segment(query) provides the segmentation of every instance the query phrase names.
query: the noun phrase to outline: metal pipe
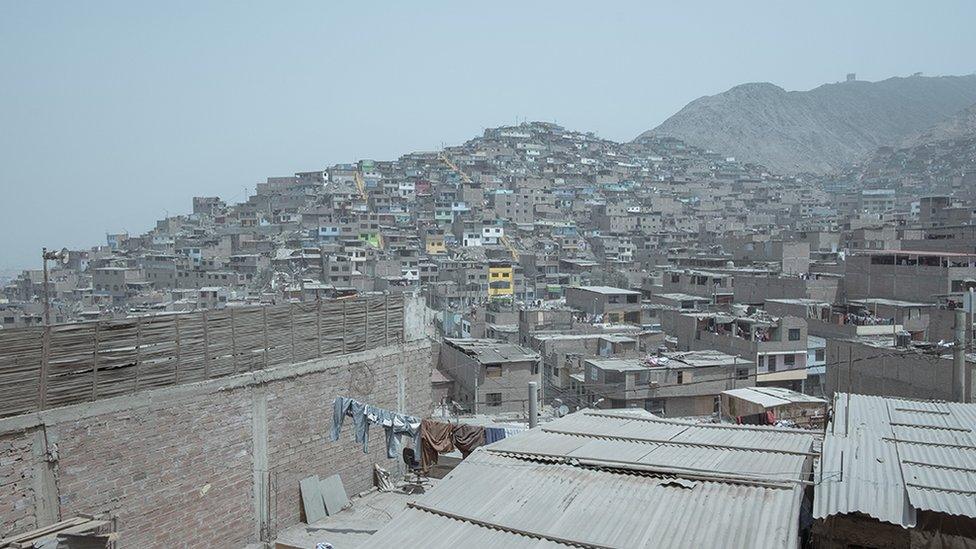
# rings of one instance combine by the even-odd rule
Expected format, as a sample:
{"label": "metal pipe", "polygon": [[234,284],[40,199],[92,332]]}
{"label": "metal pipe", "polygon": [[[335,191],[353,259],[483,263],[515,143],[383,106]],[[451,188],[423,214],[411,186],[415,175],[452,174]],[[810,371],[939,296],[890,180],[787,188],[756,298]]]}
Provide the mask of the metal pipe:
{"label": "metal pipe", "polygon": [[50,326],[50,311],[49,288],[49,284],[47,262],[49,255],[45,246],[42,250],[43,276],[44,292],[44,322],[45,326]]}
{"label": "metal pipe", "polygon": [[528,383],[529,401],[528,407],[529,423],[529,428],[536,428],[538,421],[538,402],[537,383],[533,381]]}
{"label": "metal pipe", "polygon": [[962,309],[956,309],[955,314],[955,339],[953,349],[953,381],[952,393],[953,401],[958,402],[964,402],[968,401],[966,393],[967,381],[966,360],[965,356],[966,348],[966,312]]}

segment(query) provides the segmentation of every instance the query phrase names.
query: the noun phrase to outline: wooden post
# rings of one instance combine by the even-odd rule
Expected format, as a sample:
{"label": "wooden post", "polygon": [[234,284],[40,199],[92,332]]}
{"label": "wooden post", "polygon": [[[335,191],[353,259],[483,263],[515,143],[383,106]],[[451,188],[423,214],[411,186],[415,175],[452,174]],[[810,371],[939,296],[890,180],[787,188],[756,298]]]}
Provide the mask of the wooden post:
{"label": "wooden post", "polygon": [[98,361],[99,339],[99,329],[100,323],[96,322],[95,327],[93,347],[93,354],[92,358],[93,362],[92,379],[92,393],[91,397],[93,402],[98,399]]}
{"label": "wooden post", "polygon": [[232,359],[234,371],[235,374],[238,373],[238,360],[236,342],[236,337],[234,308],[231,306],[230,311],[231,342],[232,350]]}
{"label": "wooden post", "polygon": [[208,318],[207,312],[205,309],[202,314],[204,342],[204,364],[205,378],[210,379],[210,345],[209,341]]}
{"label": "wooden post", "polygon": [[293,363],[296,361],[295,338],[293,312],[293,304],[289,303],[288,305],[289,319],[290,332],[291,340],[291,359]]}
{"label": "wooden post", "polygon": [[264,367],[267,368],[268,366],[268,358],[269,344],[268,337],[267,312],[267,306],[262,306],[263,334],[263,343],[264,349],[263,353],[264,363]]}
{"label": "wooden post", "polygon": [[50,335],[51,325],[45,325],[42,340],[42,348],[40,369],[39,373],[40,377],[39,381],[38,408],[40,410],[46,409],[47,383],[49,365],[50,345],[51,333]]}
{"label": "wooden post", "polygon": [[342,353],[345,354],[347,346],[346,343],[346,302],[342,300]]}
{"label": "wooden post", "polygon": [[142,336],[142,317],[137,317],[136,328],[136,350],[135,377],[135,387],[137,391],[140,385],[141,377],[141,358]]}
{"label": "wooden post", "polygon": [[175,332],[175,341],[176,365],[174,375],[174,380],[175,384],[180,384],[181,355],[181,342],[179,325],[180,315],[178,314],[174,316]]}
{"label": "wooden post", "polygon": [[320,357],[322,356],[322,342],[321,319],[322,314],[321,307],[321,300],[317,293],[316,305],[317,335],[317,356]]}

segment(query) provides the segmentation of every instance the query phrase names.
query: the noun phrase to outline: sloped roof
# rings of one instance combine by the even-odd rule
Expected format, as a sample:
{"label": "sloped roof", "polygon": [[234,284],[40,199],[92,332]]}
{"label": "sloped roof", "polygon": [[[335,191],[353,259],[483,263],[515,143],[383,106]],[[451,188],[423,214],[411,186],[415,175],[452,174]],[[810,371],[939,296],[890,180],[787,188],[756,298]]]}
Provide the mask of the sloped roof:
{"label": "sloped roof", "polygon": [[821,404],[826,406],[826,400],[811,396],[784,388],[776,387],[748,387],[723,391],[722,395],[728,395],[757,404],[766,408],[770,408],[792,404]]}
{"label": "sloped roof", "polygon": [[858,512],[905,528],[916,526],[918,509],[976,518],[976,404],[919,401],[838,393],[834,397],[834,416],[828,428],[823,447],[823,456],[815,476],[814,518]]}
{"label": "sloped roof", "polygon": [[399,547],[454,548],[503,547],[797,547],[799,514],[804,472],[809,470],[813,434],[768,428],[711,425],[661,419],[641,410],[584,410],[477,450],[446,477],[367,541],[364,548]]}

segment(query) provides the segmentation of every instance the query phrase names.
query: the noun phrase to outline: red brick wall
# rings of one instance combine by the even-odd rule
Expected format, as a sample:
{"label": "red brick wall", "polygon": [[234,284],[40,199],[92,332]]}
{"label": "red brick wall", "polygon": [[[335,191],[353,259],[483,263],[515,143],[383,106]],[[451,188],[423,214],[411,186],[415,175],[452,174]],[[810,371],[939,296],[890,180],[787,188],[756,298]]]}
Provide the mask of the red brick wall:
{"label": "red brick wall", "polygon": [[12,533],[29,530],[36,527],[36,520],[34,514],[34,492],[32,484],[33,477],[32,436],[25,431],[0,435],[0,540]]}
{"label": "red brick wall", "polygon": [[[56,412],[46,420],[49,440],[57,445],[56,483],[62,517],[108,511],[117,514],[122,547],[238,547],[257,539],[254,495],[252,429],[255,392],[267,396],[267,457],[272,483],[270,524],[278,530],[300,521],[299,480],[311,474],[340,474],[349,495],[372,485],[372,463],[395,470],[397,460],[386,460],[383,429],[372,428],[368,455],[353,440],[351,422],[347,421],[340,442],[328,442],[334,397],[342,394],[393,410],[397,409],[397,371],[403,369],[407,413],[426,415],[430,412],[430,343],[423,341],[289,367],[312,366],[291,376],[275,375],[268,381],[262,372],[207,382],[189,392],[182,387],[157,397],[141,398],[131,406],[112,401],[113,409],[103,412],[80,409],[75,414]],[[36,527],[32,444],[37,426],[14,431],[16,417],[0,421],[0,537]]]}
{"label": "red brick wall", "polygon": [[352,495],[372,486],[371,470],[374,463],[394,472],[400,459],[387,459],[384,431],[377,427],[370,427],[369,454],[363,453],[361,444],[355,442],[351,420],[344,422],[340,440],[332,444],[328,438],[332,423],[332,404],[335,396],[348,396],[393,411],[397,410],[397,367],[402,364],[407,388],[406,412],[426,416],[430,410],[430,377],[431,365],[430,346],[398,354],[387,360],[352,364],[329,372],[268,384],[268,462],[278,488],[276,502],[272,504],[272,524],[276,514],[279,528],[299,522],[301,503],[297,487],[300,480],[311,474],[317,474],[322,478],[339,473],[348,494]]}

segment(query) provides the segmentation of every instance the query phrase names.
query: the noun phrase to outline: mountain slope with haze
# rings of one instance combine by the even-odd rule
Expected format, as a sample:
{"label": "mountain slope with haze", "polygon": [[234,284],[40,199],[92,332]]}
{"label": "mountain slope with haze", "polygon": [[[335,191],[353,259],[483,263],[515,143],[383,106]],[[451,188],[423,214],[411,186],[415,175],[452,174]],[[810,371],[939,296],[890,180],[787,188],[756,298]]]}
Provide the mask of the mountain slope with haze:
{"label": "mountain slope with haze", "polygon": [[649,135],[678,138],[690,144],[736,156],[737,160],[762,164],[779,173],[822,173],[838,171],[868,156],[883,146],[895,146],[976,103],[976,75],[935,77],[897,77],[877,82],[851,81],[824,85],[808,91],[788,91],[769,83],[742,84],[717,95],[703,97],[693,101],[660,125],[637,138]]}

